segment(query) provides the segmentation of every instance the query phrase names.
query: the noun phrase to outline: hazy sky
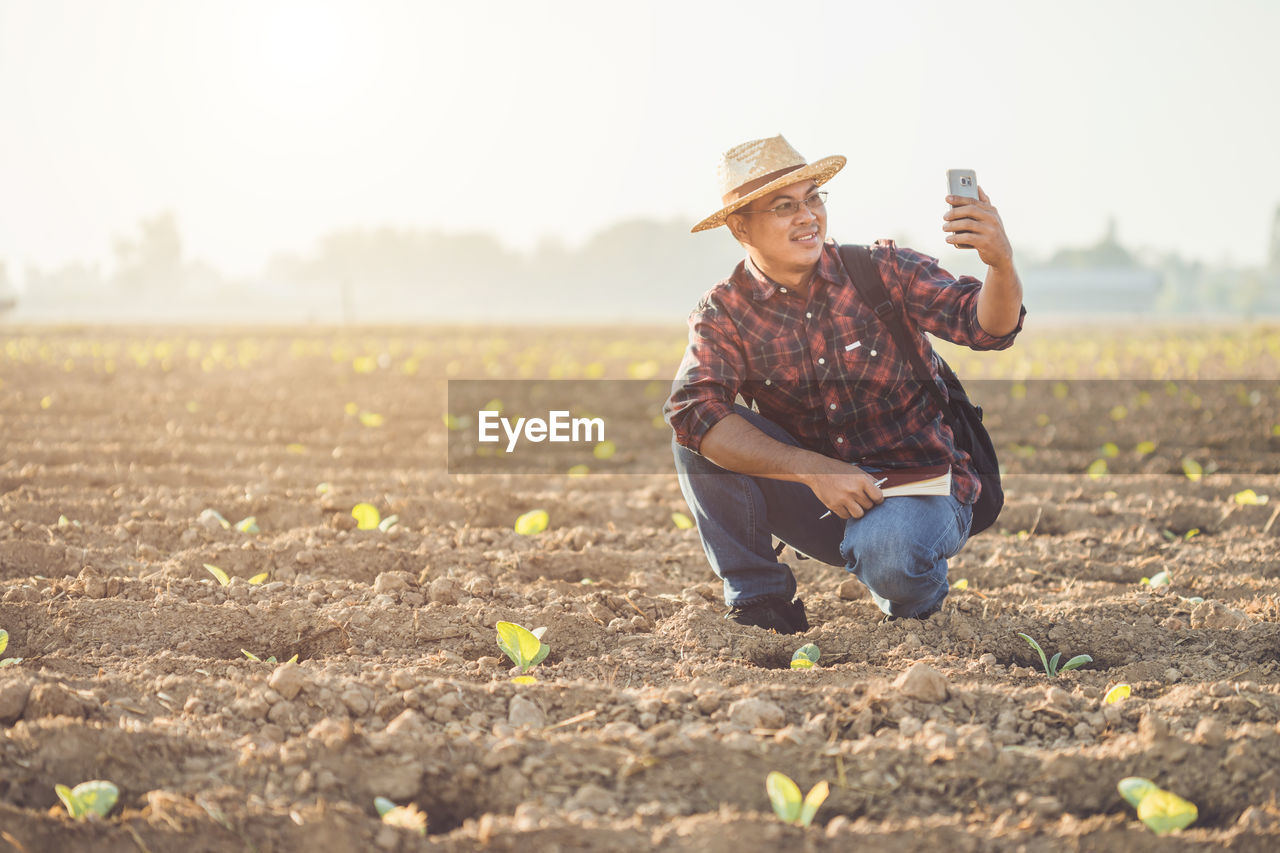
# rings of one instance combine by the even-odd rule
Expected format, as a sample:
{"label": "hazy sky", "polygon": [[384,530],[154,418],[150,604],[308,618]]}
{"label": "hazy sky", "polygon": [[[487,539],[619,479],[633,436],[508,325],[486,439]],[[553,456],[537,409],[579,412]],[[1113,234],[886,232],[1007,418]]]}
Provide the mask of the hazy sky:
{"label": "hazy sky", "polygon": [[972,167],[1000,210],[1016,246],[1034,251],[1095,242],[1113,215],[1126,245],[1169,248],[1200,259],[1261,263],[1280,193],[1279,2],[1232,0],[1211,4],[1156,2],[744,2],[492,2],[85,0],[0,0],[0,258],[12,269],[109,258],[113,236],[131,233],[140,217],[175,211],[188,253],[237,274],[254,272],[277,250],[305,251],[326,231],[355,224],[491,230],[516,247],[550,237],[572,244],[610,223],[639,216],[695,221],[719,207],[713,167],[720,152],[738,141],[782,132],[809,159],[843,152],[851,163],[830,185],[831,235],[850,242],[895,235],[934,255],[946,250],[939,228],[946,168]]}

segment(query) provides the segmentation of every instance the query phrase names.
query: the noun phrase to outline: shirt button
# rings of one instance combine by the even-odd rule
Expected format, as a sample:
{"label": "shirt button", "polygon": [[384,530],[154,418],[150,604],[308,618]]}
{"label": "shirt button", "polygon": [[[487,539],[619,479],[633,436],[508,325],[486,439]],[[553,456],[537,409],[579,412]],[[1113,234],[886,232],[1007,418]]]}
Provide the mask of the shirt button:
{"label": "shirt button", "polygon": [[828,406],[831,410],[835,410],[838,406],[834,403],[832,403]]}
{"label": "shirt button", "polygon": [[874,357],[875,356],[877,355],[877,351],[875,349],[871,349],[873,350],[870,350],[870,355]]}
{"label": "shirt button", "polygon": [[812,312],[806,312],[806,318],[812,318]]}
{"label": "shirt button", "polygon": [[817,361],[818,364],[821,365],[825,364],[825,359],[820,357]]}
{"label": "shirt button", "polygon": [[787,288],[783,287],[781,287],[779,292],[784,293],[784,294],[788,292]]}
{"label": "shirt button", "polygon": [[771,381],[770,379],[766,379],[765,381],[765,385],[767,386],[771,385]]}
{"label": "shirt button", "polygon": [[837,437],[836,440],[837,443],[843,443],[843,437]]}

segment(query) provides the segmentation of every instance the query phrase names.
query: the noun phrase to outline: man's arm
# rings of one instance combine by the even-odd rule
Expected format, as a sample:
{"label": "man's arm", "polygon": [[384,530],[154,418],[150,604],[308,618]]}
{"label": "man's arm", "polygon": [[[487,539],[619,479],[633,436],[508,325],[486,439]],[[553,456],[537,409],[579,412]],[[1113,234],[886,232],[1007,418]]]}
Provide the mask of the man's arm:
{"label": "man's arm", "polygon": [[703,436],[700,449],[702,455],[720,467],[739,473],[804,484],[810,488],[824,505],[840,518],[861,518],[867,510],[882,502],[884,498],[872,477],[855,465],[814,452],[777,441],[754,426],[740,415],[730,414],[714,424]]}
{"label": "man's arm", "polygon": [[982,330],[995,337],[1003,337],[1017,328],[1022,303],[1023,289],[1015,268],[1011,246],[997,210],[983,190],[978,187],[979,199],[975,201],[955,196],[947,196],[947,202],[961,204],[944,214],[944,231],[965,233],[953,233],[945,239],[952,244],[963,243],[971,245],[978,251],[980,259],[988,266],[988,273],[979,292],[977,302],[977,318]]}

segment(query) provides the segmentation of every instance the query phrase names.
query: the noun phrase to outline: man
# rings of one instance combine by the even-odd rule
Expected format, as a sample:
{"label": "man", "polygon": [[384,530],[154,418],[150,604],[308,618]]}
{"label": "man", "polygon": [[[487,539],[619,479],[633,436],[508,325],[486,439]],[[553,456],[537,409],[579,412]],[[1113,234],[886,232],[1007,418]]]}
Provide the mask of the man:
{"label": "man", "polygon": [[[860,299],[833,243],[828,242],[823,186],[847,161],[839,155],[808,164],[781,136],[748,142],[726,151],[719,167],[723,207],[691,229],[695,232],[726,225],[747,253],[732,275],[709,290],[690,316],[689,344],[664,412],[673,430],[677,474],[712,568],[722,580],[730,620],[790,634],[810,627],[790,568],[778,562],[772,537],[817,560],[844,567],[867,585],[875,602],[891,618],[926,618],[938,610],[949,589],[946,560],[965,544],[980,483],[966,454],[956,448],[938,409],[874,311]],[[951,196],[943,225],[948,243],[972,245],[988,268],[985,280],[952,277],[928,257],[881,240],[870,251],[893,300],[906,308],[909,329],[927,364],[934,364],[926,333],[979,350],[1010,347],[1023,322],[1022,291],[1000,216],[980,188],[978,202]],[[884,498],[877,484],[880,470],[946,464],[952,467],[951,495]],[[739,394],[754,401],[753,409],[734,403]]]}

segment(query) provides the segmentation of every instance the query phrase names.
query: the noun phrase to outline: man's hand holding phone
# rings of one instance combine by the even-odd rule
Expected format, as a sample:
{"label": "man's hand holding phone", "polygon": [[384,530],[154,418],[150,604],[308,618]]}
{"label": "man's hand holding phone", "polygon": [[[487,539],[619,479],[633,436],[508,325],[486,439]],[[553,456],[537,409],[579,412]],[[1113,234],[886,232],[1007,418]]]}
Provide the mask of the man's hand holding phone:
{"label": "man's hand holding phone", "polygon": [[998,269],[1012,267],[1012,249],[998,211],[976,181],[973,170],[949,170],[947,203],[952,207],[944,214],[943,230],[951,233],[944,239],[958,248],[975,248],[980,258],[987,266]]}

